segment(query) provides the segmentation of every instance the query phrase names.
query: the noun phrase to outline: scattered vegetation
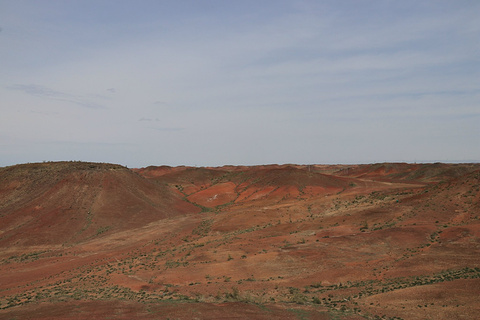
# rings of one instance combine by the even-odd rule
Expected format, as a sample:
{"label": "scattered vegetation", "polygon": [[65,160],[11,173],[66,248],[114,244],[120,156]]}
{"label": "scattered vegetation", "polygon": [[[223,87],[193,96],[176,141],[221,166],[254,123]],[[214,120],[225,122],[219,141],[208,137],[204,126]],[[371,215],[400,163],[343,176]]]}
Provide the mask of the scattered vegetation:
{"label": "scattered vegetation", "polygon": [[[84,233],[83,242],[60,243],[56,245],[24,245],[16,239],[0,257],[0,272],[14,276],[13,271],[30,276],[0,286],[0,309],[5,310],[31,303],[94,300],[120,301],[125,300],[148,304],[163,301],[204,302],[244,302],[267,308],[269,304],[280,303],[298,318],[308,318],[308,310],[320,310],[332,318],[355,316],[371,319],[401,319],[403,309],[381,305],[381,299],[388,293],[401,294],[402,290],[460,283],[470,285],[480,278],[480,269],[474,254],[479,242],[475,225],[478,221],[480,175],[469,174],[468,178],[453,180],[442,176],[442,182],[432,183],[432,177],[440,178],[437,174],[429,175],[428,185],[421,180],[427,173],[398,175],[389,184],[356,178],[349,183],[347,172],[342,172],[344,180],[331,182],[338,184],[317,194],[312,191],[310,182],[325,179],[322,169],[311,166],[308,171],[300,168],[290,169],[294,174],[266,169],[255,174],[216,169],[191,170],[191,176],[184,177],[171,175],[156,183],[166,188],[175,188],[177,197],[201,208],[202,214],[185,214],[170,217],[118,233],[114,221],[101,225],[98,207],[83,204],[76,218],[83,218],[74,239]],[[272,192],[244,202],[229,201],[213,208],[203,207],[186,199],[194,193],[225,182],[235,182],[236,200],[245,191],[257,196],[268,186]],[[416,311],[429,312],[437,308],[461,308],[466,303],[441,298],[415,303]],[[127,170],[123,168],[93,165],[80,165],[85,170]],[[0,232],[0,241],[8,242],[11,234]],[[135,194],[139,197],[147,197],[143,191]],[[47,167],[38,166],[36,175]],[[89,248],[97,248],[98,252],[88,252]]]}

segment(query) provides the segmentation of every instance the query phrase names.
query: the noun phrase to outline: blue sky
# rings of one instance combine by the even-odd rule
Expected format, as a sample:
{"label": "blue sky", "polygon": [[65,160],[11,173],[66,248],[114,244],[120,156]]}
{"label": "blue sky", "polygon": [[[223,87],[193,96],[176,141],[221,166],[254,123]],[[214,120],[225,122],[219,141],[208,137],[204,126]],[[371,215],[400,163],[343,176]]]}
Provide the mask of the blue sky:
{"label": "blue sky", "polygon": [[229,164],[306,163],[365,163],[391,161],[480,161],[480,1],[362,1],[315,1],[311,0],[215,1],[202,0],[136,1],[0,0],[0,166],[39,161],[74,160],[109,162],[135,167],[160,164],[210,166]]}

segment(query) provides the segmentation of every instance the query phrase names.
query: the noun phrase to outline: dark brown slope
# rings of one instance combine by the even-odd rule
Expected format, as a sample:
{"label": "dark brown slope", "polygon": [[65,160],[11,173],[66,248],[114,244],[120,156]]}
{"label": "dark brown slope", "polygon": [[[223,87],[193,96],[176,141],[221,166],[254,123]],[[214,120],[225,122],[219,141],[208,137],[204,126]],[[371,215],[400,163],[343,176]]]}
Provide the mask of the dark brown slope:
{"label": "dark brown slope", "polygon": [[74,243],[106,233],[140,226],[156,220],[198,211],[196,207],[181,200],[179,196],[169,188],[145,179],[126,168],[118,165],[74,162],[59,162],[19,165],[0,169],[0,245],[19,244],[26,245]]}

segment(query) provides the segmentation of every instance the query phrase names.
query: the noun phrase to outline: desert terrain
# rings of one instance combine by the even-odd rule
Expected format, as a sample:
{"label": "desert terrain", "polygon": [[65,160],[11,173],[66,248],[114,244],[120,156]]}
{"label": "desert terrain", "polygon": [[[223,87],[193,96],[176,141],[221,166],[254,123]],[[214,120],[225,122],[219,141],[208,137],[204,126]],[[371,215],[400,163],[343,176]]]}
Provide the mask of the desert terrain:
{"label": "desert terrain", "polygon": [[354,165],[266,165],[262,166],[180,167],[156,166],[134,169],[112,164],[77,162],[46,162],[0,167],[0,319],[326,319],[477,319],[480,308],[480,164],[423,164],[389,163]]}

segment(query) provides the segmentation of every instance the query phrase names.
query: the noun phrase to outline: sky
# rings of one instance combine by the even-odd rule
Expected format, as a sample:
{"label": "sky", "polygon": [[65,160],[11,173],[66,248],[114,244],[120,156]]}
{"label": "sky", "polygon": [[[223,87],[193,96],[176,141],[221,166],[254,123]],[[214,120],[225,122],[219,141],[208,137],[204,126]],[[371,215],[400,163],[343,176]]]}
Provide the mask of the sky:
{"label": "sky", "polygon": [[0,167],[29,162],[71,160],[115,163],[137,168],[152,165],[186,165],[199,166],[248,165],[278,163],[317,164],[395,162],[459,162],[480,161],[480,0],[405,0],[230,0],[0,0]]}

